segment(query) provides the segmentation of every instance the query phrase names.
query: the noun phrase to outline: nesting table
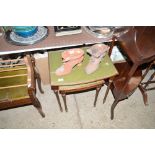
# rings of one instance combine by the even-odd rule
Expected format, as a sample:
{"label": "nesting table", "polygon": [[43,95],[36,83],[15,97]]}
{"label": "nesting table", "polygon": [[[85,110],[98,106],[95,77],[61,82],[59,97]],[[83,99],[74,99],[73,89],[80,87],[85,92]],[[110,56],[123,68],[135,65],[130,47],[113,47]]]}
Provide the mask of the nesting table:
{"label": "nesting table", "polygon": [[67,105],[66,102],[66,94],[69,93],[77,92],[81,92],[85,90],[96,89],[96,93],[94,102],[94,106],[96,106],[97,96],[98,98],[99,91],[104,84],[105,82],[105,80],[109,79],[111,82],[109,83],[105,94],[104,101],[105,102],[107,95],[109,91],[110,85],[114,77],[114,76],[118,75],[118,73],[110,58],[107,53],[106,55],[103,59],[99,65],[99,67],[94,73],[90,74],[86,74],[85,69],[86,66],[89,62],[90,57],[86,52],[87,48],[89,48],[90,47],[86,47],[81,49],[85,50],[83,51],[85,52],[84,57],[84,61],[83,61],[81,66],[77,67],[79,66],[74,67],[71,73],[67,75],[61,76],[60,77],[55,74],[56,69],[60,67],[62,65],[61,52],[63,52],[63,50],[61,50],[54,52],[49,52],[49,65],[51,84],[51,89],[54,90],[55,94],[57,98],[60,109],[61,112],[62,110],[62,108],[59,97],[59,93],[61,94],[64,101],[65,110],[68,111]]}

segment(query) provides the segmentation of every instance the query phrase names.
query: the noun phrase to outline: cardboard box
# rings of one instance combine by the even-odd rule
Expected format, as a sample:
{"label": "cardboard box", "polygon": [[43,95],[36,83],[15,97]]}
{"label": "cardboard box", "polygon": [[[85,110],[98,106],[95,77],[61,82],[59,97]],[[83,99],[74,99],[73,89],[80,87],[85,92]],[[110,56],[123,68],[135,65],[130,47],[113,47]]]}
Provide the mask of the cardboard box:
{"label": "cardboard box", "polygon": [[45,85],[50,84],[50,77],[49,72],[48,57],[48,53],[46,52],[43,54],[39,54],[39,53],[34,55],[36,64],[36,66],[41,77],[42,83]]}

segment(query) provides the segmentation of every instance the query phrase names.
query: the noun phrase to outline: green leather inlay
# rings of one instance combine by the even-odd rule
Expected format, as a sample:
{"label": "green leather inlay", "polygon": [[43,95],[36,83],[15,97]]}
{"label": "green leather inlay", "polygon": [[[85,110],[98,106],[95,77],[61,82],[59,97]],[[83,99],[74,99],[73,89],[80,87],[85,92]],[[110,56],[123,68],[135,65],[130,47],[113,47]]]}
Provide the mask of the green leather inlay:
{"label": "green leather inlay", "polygon": [[[24,65],[20,65],[22,66],[18,66],[7,68],[0,68],[0,99],[1,101],[6,100],[14,100],[23,98],[27,98],[29,97],[27,85],[27,67]],[[24,86],[15,86],[17,85],[23,85],[24,83]],[[9,88],[11,87],[9,86],[14,86],[14,87]]]}
{"label": "green leather inlay", "polygon": [[86,66],[89,62],[89,58],[92,56],[89,56],[86,52],[86,48],[83,48],[84,52],[85,50],[84,60],[81,66],[76,66],[73,68],[71,73],[67,75],[59,77],[60,76],[56,76],[55,71],[58,68],[62,65],[61,51],[62,52],[65,50],[54,51],[56,52],[50,52],[49,55],[49,62],[51,81],[51,85],[71,85],[81,83],[85,83],[98,80],[105,79],[118,74],[117,70],[116,69],[108,55],[105,56],[102,60],[100,64],[98,69],[93,73],[89,75],[85,73],[85,70],[84,70]]}
{"label": "green leather inlay", "polygon": [[1,66],[0,71],[8,70],[9,71],[16,69],[20,70],[22,68],[27,68],[26,65],[22,65],[24,64],[20,65],[19,65],[11,67],[4,67],[2,68]]}
{"label": "green leather inlay", "polygon": [[25,98],[29,97],[28,92],[27,86],[19,86],[21,87],[10,88],[0,89],[0,100],[7,100],[8,99],[9,100],[13,100],[18,99]]}
{"label": "green leather inlay", "polygon": [[24,69],[16,70],[8,71],[0,72],[0,77],[9,76],[18,75],[23,74],[27,74],[27,69],[25,68],[26,69],[22,68]]}
{"label": "green leather inlay", "polygon": [[27,75],[23,75],[23,76],[12,77],[0,78],[0,87],[14,86],[17,85],[27,84]]}

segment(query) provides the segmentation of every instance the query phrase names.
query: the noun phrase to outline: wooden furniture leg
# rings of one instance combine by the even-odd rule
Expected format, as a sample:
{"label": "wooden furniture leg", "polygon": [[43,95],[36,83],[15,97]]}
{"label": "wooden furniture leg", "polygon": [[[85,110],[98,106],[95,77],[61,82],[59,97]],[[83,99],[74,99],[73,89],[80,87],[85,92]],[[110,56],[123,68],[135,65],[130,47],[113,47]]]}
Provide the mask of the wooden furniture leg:
{"label": "wooden furniture leg", "polygon": [[34,106],[38,111],[41,115],[43,117],[45,117],[45,115],[43,111],[42,112],[42,107],[39,101],[36,97],[34,91],[32,91],[31,94],[31,99],[33,100],[33,104]]}
{"label": "wooden furniture leg", "polygon": [[141,91],[143,98],[144,104],[147,105],[148,105],[148,97],[146,92],[142,85],[140,85],[138,86],[140,91]]}
{"label": "wooden furniture leg", "polygon": [[96,107],[97,97],[98,99],[99,92],[102,86],[102,85],[98,86],[96,88],[96,93],[94,103],[94,107]]}
{"label": "wooden furniture leg", "polygon": [[[146,88],[149,84],[151,80],[152,82],[153,77],[154,79],[155,71],[150,77],[147,82],[141,82],[139,85],[139,90],[141,91],[143,98],[144,104],[147,105],[148,105],[148,97],[146,92]],[[151,68],[154,63],[153,61],[146,70],[142,77],[142,80],[140,81],[144,81],[143,80]]]}
{"label": "wooden furniture leg", "polygon": [[33,55],[31,55],[32,66],[33,66],[35,78],[37,81],[39,90],[43,95],[44,92],[41,86],[41,79],[40,75],[37,70],[37,68],[35,64],[35,57],[34,59]]}
{"label": "wooden furniture leg", "polygon": [[152,62],[146,70],[142,77],[142,80],[140,81],[144,81],[143,80],[151,68],[154,63]]}
{"label": "wooden furniture leg", "polygon": [[119,102],[119,100],[117,99],[115,99],[111,107],[111,120],[115,119],[114,118],[114,110],[116,106]]}
{"label": "wooden furniture leg", "polygon": [[36,78],[39,90],[43,95],[44,92],[41,86],[41,79],[40,75],[37,70],[35,66],[34,68],[35,74],[35,78]]}
{"label": "wooden furniture leg", "polygon": [[120,100],[125,99],[123,96],[123,94],[125,90],[126,86],[127,88],[128,83],[135,72],[137,70],[138,66],[137,64],[134,64],[131,68],[129,72],[126,80],[124,85],[121,90],[121,91],[118,96],[115,96],[115,100],[112,105],[111,108],[111,120],[115,119],[114,118],[114,110],[116,106],[119,102]]}
{"label": "wooden furniture leg", "polygon": [[146,83],[145,82],[144,89],[146,89],[146,87],[150,84],[152,80],[155,76],[155,71],[150,77]]}
{"label": "wooden furniture leg", "polygon": [[53,90],[56,96],[60,110],[62,113],[63,111],[60,100],[58,92],[58,90],[54,89]]}
{"label": "wooden furniture leg", "polygon": [[111,78],[110,80],[109,78],[109,83],[107,88],[106,91],[103,101],[103,105],[105,102],[110,89],[111,85],[113,81],[113,78]]}
{"label": "wooden furniture leg", "polygon": [[68,110],[66,102],[66,93],[64,92],[62,93],[61,94],[64,102],[65,110],[67,113],[68,111]]}

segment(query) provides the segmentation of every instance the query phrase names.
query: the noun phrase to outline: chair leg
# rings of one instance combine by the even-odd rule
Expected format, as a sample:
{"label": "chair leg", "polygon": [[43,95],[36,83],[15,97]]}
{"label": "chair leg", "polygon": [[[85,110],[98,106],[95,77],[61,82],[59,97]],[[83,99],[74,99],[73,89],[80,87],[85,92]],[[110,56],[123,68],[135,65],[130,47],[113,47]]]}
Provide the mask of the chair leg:
{"label": "chair leg", "polygon": [[58,90],[53,90],[56,96],[60,110],[62,113],[63,111],[60,100],[58,92]]}
{"label": "chair leg", "polygon": [[66,102],[66,93],[63,93],[61,94],[64,102],[65,110],[67,113],[68,111],[68,110]]}
{"label": "chair leg", "polygon": [[41,86],[41,79],[40,75],[37,70],[36,67],[34,67],[35,77],[37,81],[38,87],[40,92],[43,94],[44,92]]}
{"label": "chair leg", "polygon": [[34,106],[38,111],[41,115],[43,117],[45,117],[45,115],[42,109],[42,107],[38,99],[37,99],[35,94],[33,90],[31,94],[32,94],[33,106],[34,104]]}
{"label": "chair leg", "polygon": [[155,76],[155,71],[150,77],[144,86],[144,89],[146,89],[146,88],[149,84],[151,80],[152,82],[152,80]]}
{"label": "chair leg", "polygon": [[98,86],[96,88],[96,93],[94,103],[94,107],[96,107],[97,97],[98,99],[99,92],[102,86],[102,85]]}
{"label": "chair leg", "polygon": [[140,85],[138,86],[140,91],[141,91],[143,98],[144,104],[147,105],[148,105],[148,97],[146,92],[144,88],[142,88],[144,87]]}
{"label": "chair leg", "polygon": [[112,85],[112,80],[109,80],[109,83],[107,88],[106,91],[103,101],[103,105],[105,102],[110,89],[111,83]]}
{"label": "chair leg", "polygon": [[111,108],[111,120],[115,119],[114,118],[114,110],[119,101],[120,100],[115,99],[115,100],[112,105]]}

